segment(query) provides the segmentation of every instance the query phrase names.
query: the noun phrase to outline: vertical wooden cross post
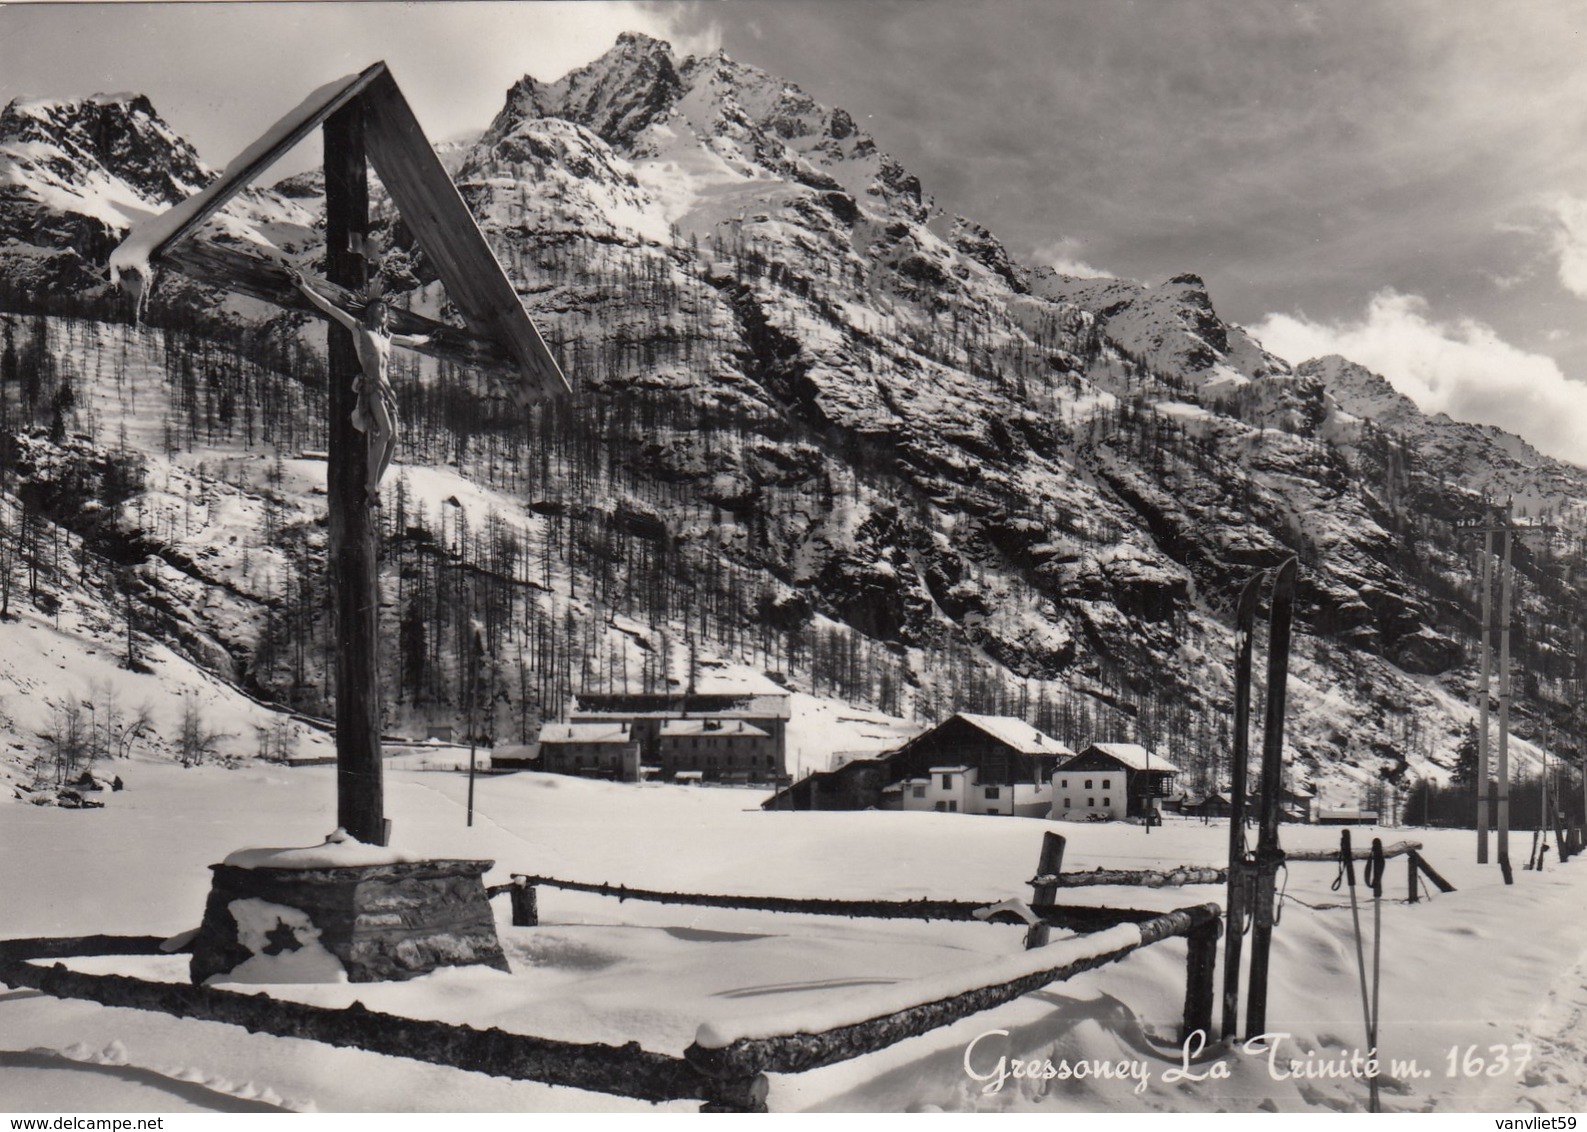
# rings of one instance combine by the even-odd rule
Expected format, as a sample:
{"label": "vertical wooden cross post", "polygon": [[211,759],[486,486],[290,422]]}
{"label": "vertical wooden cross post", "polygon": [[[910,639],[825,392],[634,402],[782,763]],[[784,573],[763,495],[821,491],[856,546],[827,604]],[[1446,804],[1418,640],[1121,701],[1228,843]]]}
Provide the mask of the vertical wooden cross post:
{"label": "vertical wooden cross post", "polygon": [[[328,331],[328,562],[334,614],[335,639],[338,824],[359,841],[383,846],[390,839],[383,804],[381,734],[382,712],[378,661],[379,589],[375,518],[366,501],[368,482],[368,436],[351,423],[358,399],[353,384],[363,376],[353,332],[331,321]],[[367,283],[367,260],[353,248],[369,230],[363,102],[353,101],[326,119],[323,130],[326,195],[326,267],[328,280],[357,293]]]}

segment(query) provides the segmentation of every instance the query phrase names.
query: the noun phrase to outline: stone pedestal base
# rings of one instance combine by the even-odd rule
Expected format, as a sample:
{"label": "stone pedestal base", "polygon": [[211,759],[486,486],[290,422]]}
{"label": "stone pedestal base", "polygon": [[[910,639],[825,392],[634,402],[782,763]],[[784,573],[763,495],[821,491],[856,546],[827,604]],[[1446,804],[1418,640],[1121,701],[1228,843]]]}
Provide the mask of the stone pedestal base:
{"label": "stone pedestal base", "polygon": [[246,868],[216,864],[202,924],[193,942],[190,976],[195,985],[217,976],[252,982],[309,982],[346,980],[360,982],[407,979],[447,966],[483,965],[508,970],[481,877],[494,861],[434,860],[373,865],[302,868]]}

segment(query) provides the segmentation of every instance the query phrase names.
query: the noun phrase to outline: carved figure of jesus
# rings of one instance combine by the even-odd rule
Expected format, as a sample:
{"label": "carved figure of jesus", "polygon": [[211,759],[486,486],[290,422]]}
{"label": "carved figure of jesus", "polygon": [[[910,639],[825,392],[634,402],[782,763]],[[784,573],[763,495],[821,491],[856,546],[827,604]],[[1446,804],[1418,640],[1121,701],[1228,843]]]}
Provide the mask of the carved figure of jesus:
{"label": "carved figure of jesus", "polygon": [[406,347],[422,346],[430,340],[428,336],[401,335],[390,332],[390,309],[384,301],[375,297],[365,304],[361,318],[356,318],[315,289],[301,271],[290,269],[290,277],[304,297],[353,334],[363,376],[355,382],[354,389],[360,395],[352,418],[354,426],[368,435],[370,440],[366,489],[366,505],[379,506],[379,485],[391,462],[396,448],[398,422],[395,397],[388,375],[390,348],[393,344]]}

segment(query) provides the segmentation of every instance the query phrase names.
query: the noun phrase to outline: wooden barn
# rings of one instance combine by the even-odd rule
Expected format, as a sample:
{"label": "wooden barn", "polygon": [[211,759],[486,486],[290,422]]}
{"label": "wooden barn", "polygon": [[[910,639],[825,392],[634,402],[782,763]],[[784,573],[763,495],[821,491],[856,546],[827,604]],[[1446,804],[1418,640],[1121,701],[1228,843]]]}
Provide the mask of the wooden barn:
{"label": "wooden barn", "polygon": [[1053,768],[1074,753],[1064,744],[1016,718],[959,713],[888,754],[875,758],[857,758],[835,769],[809,776],[763,803],[765,809],[859,809],[876,808],[1016,816],[1045,817],[1050,807],[1050,779]]}
{"label": "wooden barn", "polygon": [[1023,784],[1045,786],[1058,764],[1075,756],[1071,748],[1014,717],[981,715],[961,712],[916,737],[888,756],[894,781],[929,775],[933,767],[960,766],[975,769],[981,785],[1006,785]]}
{"label": "wooden barn", "polygon": [[1228,818],[1232,812],[1232,802],[1226,793],[1215,792],[1199,797],[1186,797],[1180,807],[1180,812],[1188,816],[1207,818]]}
{"label": "wooden barn", "polygon": [[780,791],[762,805],[766,810],[856,810],[879,807],[882,803],[882,793],[887,784],[887,767],[884,760],[873,758],[851,760],[832,770],[810,774]]}

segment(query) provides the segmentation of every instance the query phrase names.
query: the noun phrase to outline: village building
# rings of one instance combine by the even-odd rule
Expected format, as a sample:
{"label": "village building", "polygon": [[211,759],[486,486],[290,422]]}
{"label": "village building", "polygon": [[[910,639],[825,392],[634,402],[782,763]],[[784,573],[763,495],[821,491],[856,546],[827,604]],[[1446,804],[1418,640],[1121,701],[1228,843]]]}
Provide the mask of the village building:
{"label": "village building", "polygon": [[1045,817],[1051,807],[1051,774],[1056,765],[1075,754],[1066,745],[1016,718],[958,713],[892,752],[874,759],[859,759],[792,785],[763,804],[765,809],[855,809],[876,808],[1016,816]]}
{"label": "village building", "polygon": [[[1232,813],[1232,792],[1225,790],[1199,794],[1185,794],[1161,800],[1161,809],[1201,818],[1229,818]],[[1286,787],[1280,791],[1280,820],[1300,824],[1314,823],[1315,819],[1314,803],[1315,795],[1304,787]],[[1247,822],[1256,822],[1262,802],[1260,792],[1250,792],[1245,801],[1244,812]]]}
{"label": "village building", "polygon": [[490,767],[494,770],[506,770],[539,769],[539,743],[500,745],[490,752]]}
{"label": "village building", "polygon": [[[909,811],[915,810],[1002,816],[1045,817],[1050,805],[1050,790],[1027,783],[983,783],[980,768],[966,766],[931,767],[928,774],[904,780],[898,786],[896,808]],[[883,808],[895,808],[887,803],[892,799],[884,799]]]}
{"label": "village building", "polygon": [[1293,786],[1284,786],[1280,792],[1281,817],[1286,820],[1304,824],[1316,823],[1317,818],[1316,795],[1305,787]]}
{"label": "village building", "polygon": [[664,779],[675,777],[679,772],[697,770],[709,778],[727,782],[766,782],[775,779],[779,767],[777,746],[768,731],[743,719],[689,718],[662,721],[659,728],[657,751],[659,776]]}
{"label": "village building", "polygon": [[[935,772],[940,777],[935,791],[928,785],[927,793],[933,802],[954,800],[933,796],[942,791],[939,768],[964,768],[964,774],[973,770],[980,797],[960,805],[957,812],[1019,814],[1045,809],[1050,792],[1050,776],[1058,764],[1074,756],[1072,749],[1020,719],[960,712],[913,739],[887,757],[894,781],[928,778]],[[969,778],[963,778],[955,789],[968,789]],[[998,791],[988,797],[987,787]]]}
{"label": "village building", "polygon": [[1172,796],[1178,768],[1140,745],[1125,743],[1093,743],[1057,768],[1052,777],[1051,807],[1050,816],[1055,820],[1121,820],[1157,812],[1160,799]]}
{"label": "village building", "polygon": [[640,780],[640,746],[625,723],[550,723],[541,730],[537,769],[545,772],[635,782]]}
{"label": "village building", "polygon": [[1358,809],[1322,809],[1317,812],[1317,823],[1323,825],[1347,825],[1372,826],[1377,824],[1380,816],[1378,811]]}
{"label": "village building", "polygon": [[896,792],[896,787],[887,783],[887,768],[884,760],[872,757],[851,759],[828,771],[812,773],[787,787],[764,804],[763,808],[774,810],[856,810],[870,808],[887,808],[886,797],[888,791]]}
{"label": "village building", "polygon": [[640,761],[662,780],[781,784],[787,782],[787,725],[791,715],[790,697],[784,693],[699,693],[695,694],[588,693],[577,695],[568,725],[623,725],[638,746]]}
{"label": "village building", "polygon": [[1179,812],[1189,816],[1205,818],[1228,818],[1232,813],[1232,803],[1227,793],[1213,792],[1202,796],[1184,795],[1178,808]]}

